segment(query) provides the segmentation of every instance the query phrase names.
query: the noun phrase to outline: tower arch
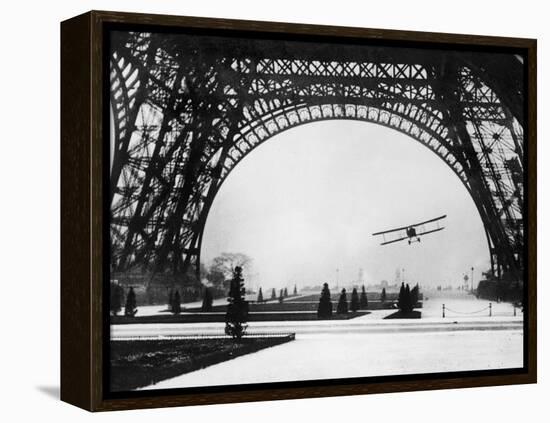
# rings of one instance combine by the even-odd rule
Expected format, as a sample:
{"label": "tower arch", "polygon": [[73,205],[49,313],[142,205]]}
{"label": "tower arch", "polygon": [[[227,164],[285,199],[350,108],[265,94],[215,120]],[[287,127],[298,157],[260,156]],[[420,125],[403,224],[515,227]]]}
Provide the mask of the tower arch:
{"label": "tower arch", "polygon": [[[462,181],[472,196],[484,223],[491,250],[492,267],[495,274],[510,273],[521,278],[523,241],[523,118],[517,104],[524,104],[522,88],[523,72],[516,54],[423,50],[361,45],[318,46],[311,50],[302,42],[281,42],[265,39],[236,39],[187,34],[121,33],[112,37],[111,48],[110,99],[112,104],[115,145],[110,184],[112,271],[122,273],[138,268],[153,274],[172,274],[183,281],[190,272],[197,275],[200,267],[200,243],[208,211],[219,188],[232,169],[252,150],[274,135],[293,127],[317,120],[350,119],[373,122],[405,133],[437,154]],[[500,88],[511,84],[518,89],[504,91]]]}

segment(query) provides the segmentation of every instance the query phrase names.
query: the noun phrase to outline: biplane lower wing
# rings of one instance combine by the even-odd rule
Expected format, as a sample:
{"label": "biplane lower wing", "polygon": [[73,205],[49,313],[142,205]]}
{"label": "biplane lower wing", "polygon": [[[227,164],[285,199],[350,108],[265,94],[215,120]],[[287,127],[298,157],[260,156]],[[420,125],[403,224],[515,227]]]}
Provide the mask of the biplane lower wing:
{"label": "biplane lower wing", "polygon": [[417,234],[417,236],[421,236],[427,234],[440,231],[446,228],[444,227],[439,227],[439,228],[422,232]]}
{"label": "biplane lower wing", "polygon": [[407,236],[403,237],[400,238],[396,239],[395,239],[388,241],[383,242],[379,245],[385,245],[397,242],[404,240],[408,238]]}
{"label": "biplane lower wing", "polygon": [[408,236],[406,232],[406,230],[399,230],[397,231],[385,232],[381,234],[380,234],[382,238],[382,243],[379,245],[385,245],[404,240],[408,238]]}

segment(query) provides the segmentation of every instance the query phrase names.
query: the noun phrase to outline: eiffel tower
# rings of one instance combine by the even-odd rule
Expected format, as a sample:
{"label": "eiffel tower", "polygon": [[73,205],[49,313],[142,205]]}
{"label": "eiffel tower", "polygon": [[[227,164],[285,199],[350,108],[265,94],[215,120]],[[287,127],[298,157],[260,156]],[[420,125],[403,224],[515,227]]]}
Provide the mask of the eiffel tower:
{"label": "eiffel tower", "polygon": [[311,40],[223,37],[198,33],[148,33],[115,31],[110,34],[110,75],[111,135],[110,203],[111,271],[118,276],[140,271],[152,280],[161,277],[183,284],[197,282],[200,272],[200,253],[206,218],[220,186],[242,159],[256,147],[282,131],[314,121],[350,119],[379,124],[405,134],[437,154],[460,179],[474,200],[484,225],[494,275],[521,280],[523,267],[524,153],[524,59],[518,55],[479,51],[403,48],[373,43],[317,43]]}

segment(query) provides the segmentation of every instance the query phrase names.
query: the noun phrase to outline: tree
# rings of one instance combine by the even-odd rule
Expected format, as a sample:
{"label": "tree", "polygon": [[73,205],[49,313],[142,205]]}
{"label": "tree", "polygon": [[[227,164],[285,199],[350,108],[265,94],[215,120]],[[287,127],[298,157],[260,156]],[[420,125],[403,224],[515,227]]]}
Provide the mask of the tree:
{"label": "tree", "polygon": [[212,266],[211,266],[206,274],[206,278],[211,285],[215,288],[219,290],[223,290],[224,288],[224,283],[226,279],[224,273],[218,269]]}
{"label": "tree", "polygon": [[415,308],[417,305],[419,298],[419,287],[418,283],[417,283],[410,292],[411,294],[411,304],[412,308]]}
{"label": "tree", "polygon": [[400,288],[398,299],[398,307],[402,312],[407,313],[412,311],[411,302],[411,295],[410,288],[408,284],[405,286],[403,282]]}
{"label": "tree", "polygon": [[273,300],[277,299],[276,291],[275,288],[272,288],[271,299]]}
{"label": "tree", "polygon": [[295,284],[294,286],[293,295],[297,295],[298,293],[297,289],[297,285]]}
{"label": "tree", "polygon": [[258,303],[262,303],[264,301],[263,298],[262,288],[260,286],[259,290],[257,300]]}
{"label": "tree", "polygon": [[116,316],[121,310],[122,305],[123,291],[121,285],[115,282],[116,283],[111,283],[110,288],[110,310],[112,314]]}
{"label": "tree", "polygon": [[351,296],[350,309],[352,312],[356,312],[359,308],[359,296],[356,288],[353,288],[353,290]]}
{"label": "tree", "polygon": [[411,299],[411,291],[409,285],[410,284],[406,284],[405,291],[405,300],[406,310],[407,312],[411,312],[413,309],[413,305]]}
{"label": "tree", "polygon": [[178,290],[176,290],[173,297],[172,305],[171,310],[173,314],[179,314],[181,311],[181,300],[180,295]]}
{"label": "tree", "polygon": [[192,268],[192,266],[189,266],[186,271],[182,273],[180,281],[181,285],[186,287],[186,289],[182,290],[181,297],[181,301],[195,301],[200,299],[202,289],[202,285],[199,280],[196,273]]}
{"label": "tree", "polygon": [[212,311],[213,303],[213,297],[211,292],[209,288],[205,287],[204,291],[203,300],[202,304],[201,311],[205,312],[209,312]]}
{"label": "tree", "polygon": [[317,314],[319,318],[326,318],[332,316],[332,309],[331,294],[327,283],[324,282],[319,302]]}
{"label": "tree", "polygon": [[288,297],[288,291],[286,287],[284,289],[284,296],[285,298]]}
{"label": "tree", "polygon": [[252,259],[246,255],[242,253],[222,253],[221,255],[214,258],[210,267],[210,272],[218,272],[223,274],[225,281],[233,277],[233,272],[236,267],[240,267],[242,270],[242,272],[246,272],[250,270],[252,263]]}
{"label": "tree", "polygon": [[337,314],[344,314],[348,313],[348,304],[346,292],[345,288],[343,288],[341,292],[337,306]]}
{"label": "tree", "polygon": [[233,271],[233,276],[231,280],[227,310],[225,320],[225,333],[235,339],[240,340],[245,333],[246,329],[246,324],[248,316],[248,303],[245,299],[245,295],[244,280],[242,276],[242,269],[240,266],[236,266]]}
{"label": "tree", "polygon": [[402,282],[399,292],[398,296],[398,300],[397,304],[399,309],[403,311],[404,311],[405,307],[406,307],[405,300],[405,289],[404,282]]}
{"label": "tree", "polygon": [[367,309],[368,307],[368,300],[367,295],[364,284],[362,287],[362,290],[360,298],[360,309]]}
{"label": "tree", "polygon": [[385,288],[382,288],[381,296],[380,297],[380,301],[383,306],[386,302],[386,292]]}
{"label": "tree", "polygon": [[170,289],[168,299],[168,308],[171,312],[172,311],[174,299],[174,293],[173,289]]}
{"label": "tree", "polygon": [[133,287],[130,287],[129,291],[127,295],[125,306],[125,316],[128,316],[133,317],[137,313],[136,302],[136,296]]}
{"label": "tree", "polygon": [[284,297],[284,292],[282,288],[279,293],[279,297],[278,299],[279,303],[283,303]]}

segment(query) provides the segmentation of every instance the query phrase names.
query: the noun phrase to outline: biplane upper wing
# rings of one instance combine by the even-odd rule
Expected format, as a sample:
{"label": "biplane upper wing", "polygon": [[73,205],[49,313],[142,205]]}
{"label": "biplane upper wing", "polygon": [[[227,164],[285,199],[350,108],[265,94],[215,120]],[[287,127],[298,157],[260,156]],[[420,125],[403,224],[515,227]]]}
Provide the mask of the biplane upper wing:
{"label": "biplane upper wing", "polygon": [[404,227],[403,227],[387,230],[375,233],[372,234],[372,236],[382,235],[385,234],[400,231],[405,230],[411,226],[406,226]]}
{"label": "biplane upper wing", "polygon": [[388,230],[377,232],[372,234],[372,236],[381,235],[388,233],[395,232],[408,229],[408,228],[412,227],[416,227],[429,223],[437,221],[443,219],[447,217],[446,215],[442,215],[442,216],[425,221],[414,224]]}
{"label": "biplane upper wing", "polygon": [[435,218],[422,222],[411,225],[408,226],[411,227],[415,227],[423,225],[429,223],[437,221],[443,219],[447,217],[446,215],[442,215],[442,216]]}

